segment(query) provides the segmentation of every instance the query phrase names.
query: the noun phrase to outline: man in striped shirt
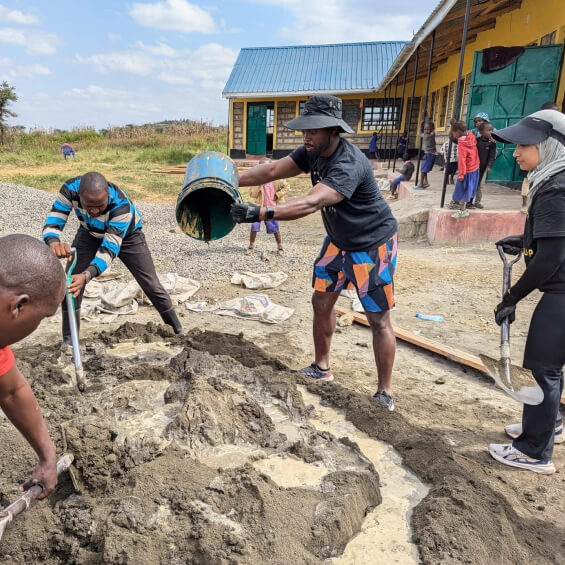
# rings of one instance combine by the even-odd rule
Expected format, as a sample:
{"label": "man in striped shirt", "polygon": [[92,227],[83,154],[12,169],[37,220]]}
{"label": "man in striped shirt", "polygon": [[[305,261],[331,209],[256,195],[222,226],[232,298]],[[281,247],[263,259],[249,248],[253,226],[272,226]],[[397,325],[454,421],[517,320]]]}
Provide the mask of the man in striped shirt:
{"label": "man in striped shirt", "polygon": [[[45,223],[43,231],[43,239],[59,258],[71,257],[70,246],[60,240],[70,212],[74,210],[81,225],[76,234],[72,245],[77,251],[77,262],[69,289],[75,296],[77,327],[80,320],[80,307],[85,286],[90,280],[104,272],[115,258],[119,257],[159,312],[164,322],[172,327],[176,334],[185,334],[172,305],[171,299],[159,280],[142,229],[141,215],[123,191],[96,172],[89,172],[82,176],[68,180],[62,186]],[[65,300],[63,304],[63,345],[71,345],[71,339]]]}

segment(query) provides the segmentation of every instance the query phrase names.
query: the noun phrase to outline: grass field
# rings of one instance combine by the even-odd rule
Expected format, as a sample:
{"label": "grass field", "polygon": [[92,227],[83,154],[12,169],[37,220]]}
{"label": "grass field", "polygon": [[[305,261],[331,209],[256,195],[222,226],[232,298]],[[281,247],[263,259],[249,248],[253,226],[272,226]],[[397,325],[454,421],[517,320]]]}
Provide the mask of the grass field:
{"label": "grass field", "polygon": [[[158,133],[136,138],[111,138],[91,132],[74,141],[71,135],[30,135],[17,137],[15,142],[0,150],[0,181],[26,185],[56,193],[65,180],[92,171],[97,171],[105,175],[108,180],[123,188],[132,199],[150,202],[174,202],[182,186],[183,175],[151,174],[152,169],[185,164],[195,155],[203,151],[210,150],[225,152],[227,132],[223,127],[201,134],[176,134]],[[63,142],[71,143],[76,152],[75,158],[63,160],[60,147]]]}
{"label": "grass field", "polygon": [[[41,133],[16,136],[11,143],[0,149],[0,181],[24,185],[56,193],[64,181],[90,171],[98,171],[125,191],[134,200],[158,203],[175,202],[183,182],[183,175],[151,174],[151,170],[186,164],[194,155],[203,151],[212,150],[225,152],[227,131],[223,128],[208,128],[209,131],[192,133],[185,131],[164,133],[145,131],[140,127],[137,135],[127,136],[115,135],[111,137],[90,131],[51,134]],[[291,179],[291,188],[287,198],[306,192],[311,187],[309,178]],[[75,158],[63,160],[60,147],[65,142],[71,143],[76,152]],[[243,198],[248,199],[247,189],[241,189]]]}

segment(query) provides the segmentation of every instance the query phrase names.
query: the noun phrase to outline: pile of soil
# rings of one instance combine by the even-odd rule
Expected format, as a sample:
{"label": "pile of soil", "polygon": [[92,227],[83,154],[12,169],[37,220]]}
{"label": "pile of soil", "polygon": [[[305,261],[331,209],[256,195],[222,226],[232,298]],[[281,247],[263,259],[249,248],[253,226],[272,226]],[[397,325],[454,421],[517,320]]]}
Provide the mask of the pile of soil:
{"label": "pile of soil", "polygon": [[[162,326],[127,324],[112,333],[102,333],[87,342],[84,363],[88,382],[85,394],[79,394],[73,385],[65,358],[57,348],[33,347],[18,351],[19,365],[29,379],[42,406],[59,452],[69,451],[75,455],[75,466],[61,477],[57,491],[47,501],[37,504],[11,524],[0,548],[1,563],[96,564],[194,564],[321,563],[327,558],[341,554],[348,541],[359,532],[363,519],[381,501],[377,473],[355,444],[315,430],[308,422],[309,408],[304,405],[293,375],[247,342],[219,334],[194,333],[184,338],[174,337]],[[272,456],[330,469],[315,487],[282,488],[252,464]],[[15,448],[19,440],[11,425],[1,427],[3,503],[14,497],[8,486],[17,484],[30,468],[34,456]],[[304,430],[302,439],[290,438],[279,432],[263,406],[272,405]],[[136,355],[141,345],[165,340],[170,346],[170,353]],[[130,341],[133,355],[123,357],[112,355],[112,346]]]}

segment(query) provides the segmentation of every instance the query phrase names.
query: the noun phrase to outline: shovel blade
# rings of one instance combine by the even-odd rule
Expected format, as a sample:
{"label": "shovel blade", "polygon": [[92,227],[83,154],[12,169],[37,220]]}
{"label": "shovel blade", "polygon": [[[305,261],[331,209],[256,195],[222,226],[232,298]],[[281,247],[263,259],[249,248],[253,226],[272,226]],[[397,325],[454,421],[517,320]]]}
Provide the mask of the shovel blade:
{"label": "shovel blade", "polygon": [[543,402],[544,396],[542,389],[536,384],[531,371],[514,365],[510,365],[510,377],[511,385],[507,382],[505,374],[506,366],[504,362],[500,359],[495,359],[481,354],[480,358],[486,368],[487,373],[503,391],[520,403],[531,405],[538,405]]}

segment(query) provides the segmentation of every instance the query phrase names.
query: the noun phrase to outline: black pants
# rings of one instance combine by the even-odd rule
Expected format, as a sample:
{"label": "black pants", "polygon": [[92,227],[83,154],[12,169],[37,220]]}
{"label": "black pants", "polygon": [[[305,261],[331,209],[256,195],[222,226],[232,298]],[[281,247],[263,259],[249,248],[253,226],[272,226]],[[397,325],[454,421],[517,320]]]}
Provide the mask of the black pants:
{"label": "black pants", "polygon": [[[146,242],[143,232],[139,229],[124,238],[118,256],[155,307],[161,314],[173,308],[170,297],[158,279],[149,249]],[[80,228],[75,236],[72,246],[76,248],[77,256],[77,262],[73,274],[80,274],[88,267],[94,258],[103,240],[91,236],[85,229]],[[70,338],[70,331],[68,323],[66,300],[62,302],[63,315],[63,338]],[[81,306],[84,290],[84,286],[79,295],[75,300],[75,306],[78,312]]]}
{"label": "black pants", "polygon": [[555,427],[563,422],[559,409],[560,400],[564,385],[563,365],[565,364],[565,293],[547,293],[542,297],[532,317],[525,350],[524,367],[532,370],[535,379],[543,391],[545,400],[538,406],[524,405],[522,422],[523,432],[513,443],[514,447],[529,456],[539,460],[551,460],[553,452]]}

